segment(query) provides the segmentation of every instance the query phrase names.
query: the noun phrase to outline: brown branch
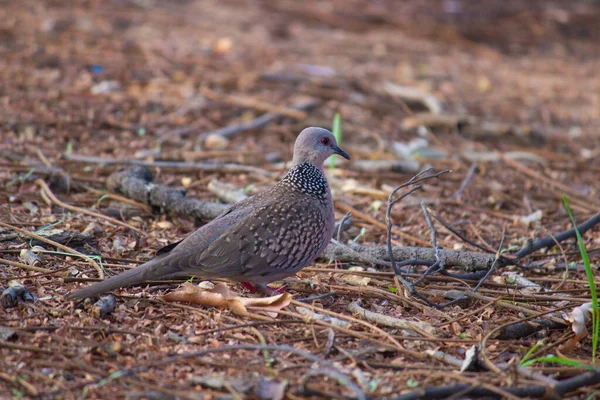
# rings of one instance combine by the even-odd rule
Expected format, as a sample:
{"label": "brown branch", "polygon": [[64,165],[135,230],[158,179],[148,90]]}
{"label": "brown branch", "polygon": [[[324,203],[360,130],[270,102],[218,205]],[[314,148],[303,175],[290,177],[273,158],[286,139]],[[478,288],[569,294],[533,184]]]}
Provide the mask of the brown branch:
{"label": "brown branch", "polygon": [[[439,250],[440,258],[447,267],[458,267],[466,271],[473,271],[488,270],[495,259],[495,254],[488,254],[469,252],[461,250]],[[346,246],[330,243],[321,256],[322,259],[333,259],[345,262],[353,262],[357,261],[357,256],[352,252],[356,252],[369,258],[390,261],[387,250],[385,246],[365,246],[351,243]],[[394,246],[393,249],[394,258],[400,260],[423,260],[433,263],[436,261],[434,248],[402,246]],[[348,251],[346,247],[352,250]]]}
{"label": "brown branch", "polygon": [[124,171],[112,173],[107,180],[107,186],[110,191],[118,193],[151,207],[157,207],[171,213],[199,220],[211,220],[215,218],[229,207],[229,205],[219,203],[202,201],[186,197],[185,192],[180,189],[175,189],[162,185],[152,183],[152,172],[146,168],[138,166],[130,168]]}

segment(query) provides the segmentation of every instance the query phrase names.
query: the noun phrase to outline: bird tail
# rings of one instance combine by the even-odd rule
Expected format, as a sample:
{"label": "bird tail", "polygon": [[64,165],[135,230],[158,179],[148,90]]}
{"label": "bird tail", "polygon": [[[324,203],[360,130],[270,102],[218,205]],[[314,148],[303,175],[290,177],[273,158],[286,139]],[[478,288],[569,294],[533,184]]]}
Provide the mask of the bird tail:
{"label": "bird tail", "polygon": [[147,280],[158,279],[164,279],[168,273],[162,264],[155,262],[159,259],[155,259],[146,263],[105,280],[91,285],[87,287],[68,294],[65,298],[70,300],[75,299],[81,299],[90,297],[94,297],[117,288],[135,285]]}

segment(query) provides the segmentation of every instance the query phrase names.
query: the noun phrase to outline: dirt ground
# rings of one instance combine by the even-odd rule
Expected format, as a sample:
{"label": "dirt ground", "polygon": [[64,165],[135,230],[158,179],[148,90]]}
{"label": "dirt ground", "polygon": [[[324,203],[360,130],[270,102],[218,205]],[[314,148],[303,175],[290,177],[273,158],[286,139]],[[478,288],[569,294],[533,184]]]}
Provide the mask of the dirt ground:
{"label": "dirt ground", "polygon": [[[338,220],[351,210],[352,226],[341,235],[342,242],[382,248],[386,242],[386,201],[391,190],[426,167],[452,170],[393,207],[393,245],[430,247],[431,233],[419,203],[423,202],[457,232],[456,236],[434,218],[439,247],[494,256],[499,246],[508,258],[533,241],[573,228],[561,199],[566,194],[578,224],[596,216],[600,208],[600,35],[598,2],[429,0],[417,1],[287,1],[98,0],[65,2],[23,0],[0,3],[0,222],[34,233],[54,229],[88,236],[62,240],[66,247],[99,256],[108,276],[152,257],[158,248],[184,237],[203,222],[106,196],[107,178],[128,160],[188,162],[187,167],[152,166],[155,182],[174,188],[186,187],[187,196],[206,201],[221,201],[207,186],[214,178],[252,194],[273,184],[284,171],[296,134],[307,125],[331,127],[336,112],[342,117],[342,147],[354,157],[329,171]],[[475,280],[434,274],[417,286],[420,294],[437,305],[453,299],[452,293],[470,293],[466,300],[440,309],[408,295],[389,268],[357,260],[319,259],[287,286],[295,301],[274,318],[257,309],[243,317],[229,309],[164,301],[160,296],[178,287],[177,281],[117,290],[115,310],[100,318],[88,305],[65,300],[64,295],[100,276],[89,261],[59,249],[31,263],[20,254],[35,245],[54,251],[58,248],[3,227],[0,231],[0,289],[17,279],[36,300],[0,309],[0,398],[294,399],[299,398],[418,398],[415,391],[426,388],[451,387],[442,397],[481,397],[473,387],[511,396],[501,388],[520,387],[526,390],[581,375],[584,368],[542,361],[528,367],[529,374],[516,367],[540,339],[544,341],[529,357],[556,355],[592,365],[592,335],[577,338],[560,312],[568,313],[591,298],[580,252],[573,237],[535,252],[495,271],[474,294]],[[275,117],[265,126],[220,136],[218,129],[254,121],[269,111]],[[583,237],[593,267],[599,261],[600,231],[594,226]],[[479,364],[460,374],[458,361],[477,343],[483,348]],[[593,396],[599,381],[594,378],[567,391],[574,398]],[[512,270],[540,286],[512,288],[502,274]],[[80,212],[87,209],[120,220],[138,231]],[[229,171],[202,167],[207,163],[256,167]],[[511,323],[532,328],[523,334],[494,329]],[[57,199],[77,209],[67,210],[42,189],[45,181]],[[459,265],[447,265],[450,273],[470,273]],[[237,284],[230,288],[244,297],[254,297]],[[306,313],[314,312],[332,319],[317,320]],[[532,390],[519,397],[541,397]],[[342,274],[352,266],[354,275]]]}

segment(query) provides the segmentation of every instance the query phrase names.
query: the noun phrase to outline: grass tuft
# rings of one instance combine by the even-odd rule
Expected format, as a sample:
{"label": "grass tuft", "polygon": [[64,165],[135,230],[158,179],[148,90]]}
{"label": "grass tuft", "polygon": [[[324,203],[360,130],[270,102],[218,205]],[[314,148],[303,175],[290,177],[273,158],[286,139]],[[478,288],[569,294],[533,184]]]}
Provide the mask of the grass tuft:
{"label": "grass tuft", "polygon": [[567,199],[566,195],[563,195],[563,201],[564,205],[576,232],[577,240],[584,265],[589,284],[592,301],[592,326],[593,330],[592,339],[592,362],[596,363],[596,356],[600,331],[600,316],[598,312],[598,304],[597,293],[594,280],[594,276],[586,248],[581,235],[578,229]]}
{"label": "grass tuft", "polygon": [[[341,123],[341,117],[339,113],[336,113],[334,117],[334,118],[332,126],[332,132],[339,146],[341,143],[342,136]],[[329,167],[330,171],[335,169],[335,157],[330,157],[330,162]]]}

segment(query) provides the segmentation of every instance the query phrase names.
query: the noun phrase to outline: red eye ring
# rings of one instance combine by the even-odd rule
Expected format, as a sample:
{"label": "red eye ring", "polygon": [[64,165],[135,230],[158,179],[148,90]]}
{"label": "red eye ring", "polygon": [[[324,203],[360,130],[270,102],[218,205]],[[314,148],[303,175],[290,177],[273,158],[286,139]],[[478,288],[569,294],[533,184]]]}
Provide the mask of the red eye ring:
{"label": "red eye ring", "polygon": [[330,139],[327,137],[323,137],[320,139],[320,143],[324,145],[329,145],[330,143]]}

